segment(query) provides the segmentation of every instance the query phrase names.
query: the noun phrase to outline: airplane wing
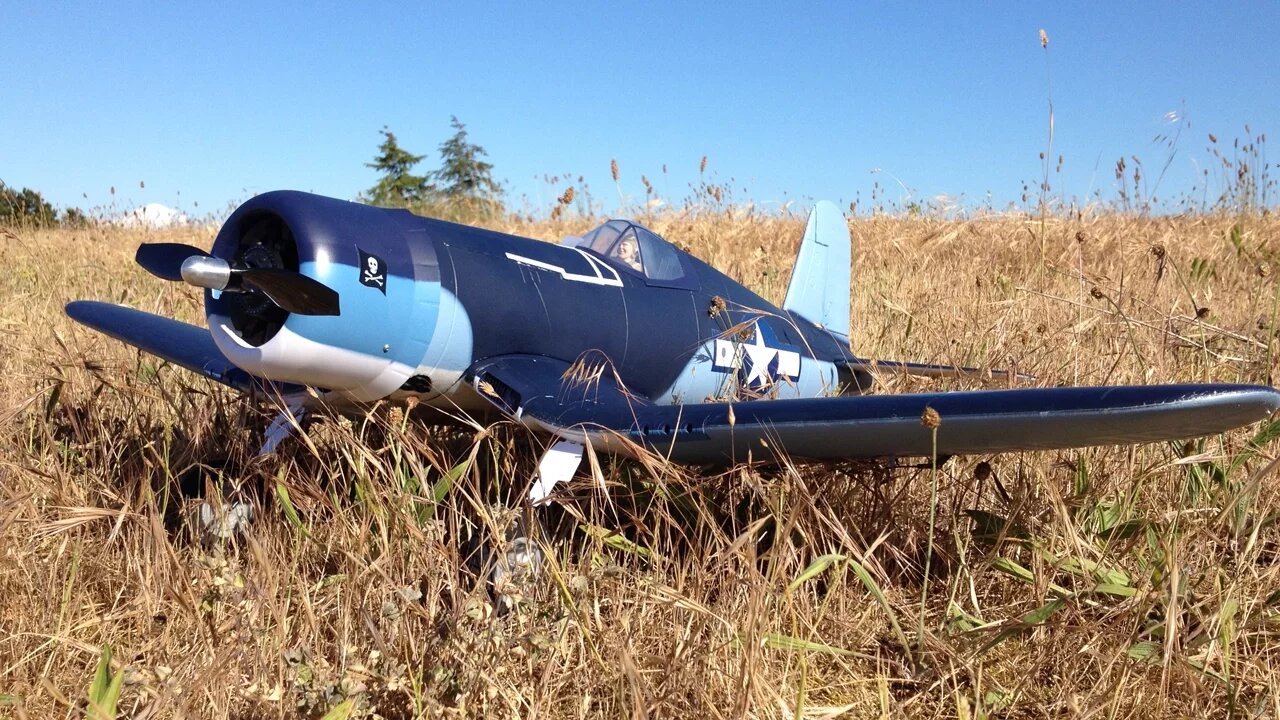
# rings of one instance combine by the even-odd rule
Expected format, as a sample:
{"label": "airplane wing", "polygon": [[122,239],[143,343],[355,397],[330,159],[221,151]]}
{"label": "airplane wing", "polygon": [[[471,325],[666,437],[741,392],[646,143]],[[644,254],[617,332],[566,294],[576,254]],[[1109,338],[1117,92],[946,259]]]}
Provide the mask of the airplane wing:
{"label": "airplane wing", "polygon": [[781,452],[793,457],[816,459],[930,456],[934,450],[932,431],[922,425],[920,416],[930,406],[940,415],[936,452],[940,455],[969,454],[1153,442],[1214,434],[1259,421],[1280,408],[1280,392],[1270,387],[1250,385],[1176,385],[1044,388],[711,403],[660,406],[626,392],[610,371],[592,372],[546,357],[514,355],[477,362],[468,375],[473,386],[494,405],[525,424],[613,451],[625,450],[630,441],[681,462],[706,463],[770,458]]}
{"label": "airplane wing", "polygon": [[217,347],[207,329],[133,309],[96,301],[76,301],[68,304],[65,309],[68,315],[78,322],[166,360],[240,391],[267,390],[275,394],[287,394],[305,389],[300,386],[271,383],[248,373],[229,362]]}

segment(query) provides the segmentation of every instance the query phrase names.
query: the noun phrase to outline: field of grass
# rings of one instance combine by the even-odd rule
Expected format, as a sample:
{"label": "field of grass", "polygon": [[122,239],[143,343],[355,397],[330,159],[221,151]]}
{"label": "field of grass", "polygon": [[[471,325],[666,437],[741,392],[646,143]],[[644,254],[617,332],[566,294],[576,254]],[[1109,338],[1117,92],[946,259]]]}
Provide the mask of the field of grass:
{"label": "field of grass", "polygon": [[[92,228],[0,232],[0,717],[166,717],[834,717],[1015,718],[1280,717],[1280,601],[1275,424],[1185,443],[956,458],[936,470],[807,463],[711,470],[601,457],[597,476],[585,472],[550,519],[551,583],[526,589],[510,613],[496,616],[464,553],[501,514],[494,487],[526,484],[544,440],[503,424],[481,429],[437,427],[383,405],[358,418],[323,417],[273,457],[253,459],[268,416],[220,387],[72,324],[61,311],[68,299],[101,299],[202,323],[197,292],[153,279],[131,263],[139,242],[165,240],[208,246],[211,230],[155,232]],[[1139,217],[1107,212],[1046,218],[1006,215],[961,220],[886,216],[854,219],[853,349],[861,355],[1018,369],[1042,385],[1207,381],[1272,383],[1278,361],[1280,222],[1272,216]],[[652,227],[775,302],[781,299],[804,221],[728,210],[655,216]],[[198,493],[215,501],[234,491],[253,499],[258,514],[246,534],[223,543],[204,543],[189,525]],[[500,220],[494,227],[550,240],[587,229],[591,221],[557,214],[553,220]],[[880,393],[996,384],[885,377]]]}

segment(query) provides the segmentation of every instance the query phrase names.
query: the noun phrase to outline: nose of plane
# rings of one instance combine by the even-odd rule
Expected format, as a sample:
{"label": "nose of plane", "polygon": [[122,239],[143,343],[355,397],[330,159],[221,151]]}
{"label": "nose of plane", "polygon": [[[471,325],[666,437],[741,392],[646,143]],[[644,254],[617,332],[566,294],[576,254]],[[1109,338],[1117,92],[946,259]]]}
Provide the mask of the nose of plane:
{"label": "nose of plane", "polygon": [[356,401],[371,401],[396,391],[418,375],[439,314],[440,282],[434,245],[424,232],[412,232],[407,222],[414,217],[404,212],[365,206],[302,193],[284,192],[261,195],[240,207],[227,221],[214,244],[213,256],[255,267],[284,269],[320,282],[341,296],[341,313],[335,316],[305,315],[286,311],[259,294],[209,291],[205,305],[214,340],[229,360],[249,372],[273,380],[293,382],[334,391]]}

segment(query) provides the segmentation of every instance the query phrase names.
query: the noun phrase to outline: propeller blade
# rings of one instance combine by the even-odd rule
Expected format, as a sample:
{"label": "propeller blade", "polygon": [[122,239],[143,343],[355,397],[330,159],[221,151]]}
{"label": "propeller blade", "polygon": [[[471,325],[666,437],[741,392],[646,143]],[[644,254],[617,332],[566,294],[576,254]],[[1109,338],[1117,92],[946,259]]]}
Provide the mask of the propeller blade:
{"label": "propeller blade", "polygon": [[[335,316],[339,314],[339,296],[334,290],[311,278],[292,271],[268,268],[235,268],[196,247],[178,243],[150,243],[139,246],[134,261],[153,275],[169,281],[185,281],[194,286],[237,291],[242,287],[254,289],[264,294],[279,307],[289,312],[305,315],[326,315]],[[188,266],[189,277],[184,278],[182,271],[184,264],[193,257],[209,261]]]}
{"label": "propeller blade", "polygon": [[296,272],[277,269],[259,268],[250,268],[241,270],[232,270],[243,286],[254,288],[266,295],[279,307],[289,312],[304,315],[317,315],[336,316],[340,314],[339,297],[337,292],[316,280]]}
{"label": "propeller blade", "polygon": [[181,270],[184,261],[191,257],[209,257],[209,253],[199,248],[179,243],[148,243],[140,245],[135,254],[135,262],[153,275],[169,281],[183,281]]}

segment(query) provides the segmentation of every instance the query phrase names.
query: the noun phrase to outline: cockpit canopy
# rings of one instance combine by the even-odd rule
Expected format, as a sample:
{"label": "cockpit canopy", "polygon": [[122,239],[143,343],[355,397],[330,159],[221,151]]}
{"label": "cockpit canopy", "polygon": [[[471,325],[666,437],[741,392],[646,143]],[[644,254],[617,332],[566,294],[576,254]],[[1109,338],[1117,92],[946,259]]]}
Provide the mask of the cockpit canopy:
{"label": "cockpit canopy", "polygon": [[689,262],[685,256],[661,237],[644,227],[626,220],[611,220],[584,235],[576,244],[578,248],[591,250],[610,261],[614,265],[642,275],[650,285],[696,289],[696,277]]}

